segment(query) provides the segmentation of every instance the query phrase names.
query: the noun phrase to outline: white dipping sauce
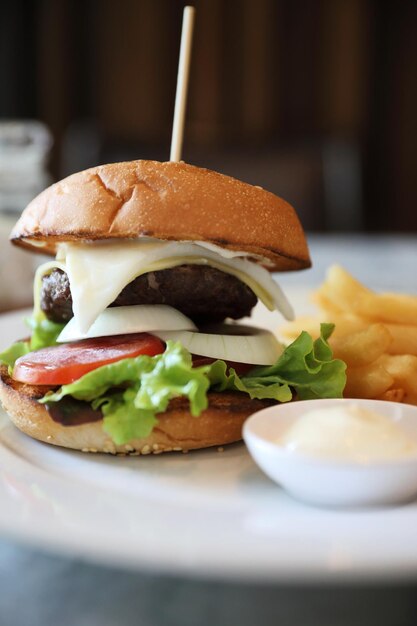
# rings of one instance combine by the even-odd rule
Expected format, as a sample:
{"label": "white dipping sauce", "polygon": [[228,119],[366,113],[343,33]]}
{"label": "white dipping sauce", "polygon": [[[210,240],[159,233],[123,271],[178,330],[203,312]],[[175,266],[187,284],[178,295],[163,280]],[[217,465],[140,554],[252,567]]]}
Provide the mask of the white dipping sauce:
{"label": "white dipping sauce", "polygon": [[276,442],[290,451],[335,460],[367,462],[397,459],[417,454],[417,442],[409,437],[394,421],[373,411],[361,408],[355,404],[347,406],[336,406],[309,411],[298,419]]}

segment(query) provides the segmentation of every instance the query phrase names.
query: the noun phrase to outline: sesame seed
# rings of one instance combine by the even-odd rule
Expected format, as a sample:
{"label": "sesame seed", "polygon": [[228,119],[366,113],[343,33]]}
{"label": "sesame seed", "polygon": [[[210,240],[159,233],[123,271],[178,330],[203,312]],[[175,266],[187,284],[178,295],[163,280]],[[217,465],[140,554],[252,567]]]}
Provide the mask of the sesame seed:
{"label": "sesame seed", "polygon": [[218,447],[218,451],[219,453],[224,452],[224,448],[222,447]]}

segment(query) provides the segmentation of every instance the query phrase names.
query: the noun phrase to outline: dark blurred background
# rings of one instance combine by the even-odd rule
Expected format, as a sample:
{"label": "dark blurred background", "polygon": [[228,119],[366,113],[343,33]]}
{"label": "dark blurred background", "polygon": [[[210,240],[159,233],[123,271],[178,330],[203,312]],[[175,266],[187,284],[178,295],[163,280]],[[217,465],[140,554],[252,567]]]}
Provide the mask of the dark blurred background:
{"label": "dark blurred background", "polygon": [[[183,160],[217,169],[270,189],[294,203],[307,230],[337,230],[408,231],[417,229],[417,2],[370,0],[196,0],[197,14]],[[5,118],[41,119],[51,130],[54,140],[49,166],[54,179],[98,163],[137,158],[168,159],[183,6],[186,2],[173,0],[3,0],[1,7],[0,40],[0,117]]]}

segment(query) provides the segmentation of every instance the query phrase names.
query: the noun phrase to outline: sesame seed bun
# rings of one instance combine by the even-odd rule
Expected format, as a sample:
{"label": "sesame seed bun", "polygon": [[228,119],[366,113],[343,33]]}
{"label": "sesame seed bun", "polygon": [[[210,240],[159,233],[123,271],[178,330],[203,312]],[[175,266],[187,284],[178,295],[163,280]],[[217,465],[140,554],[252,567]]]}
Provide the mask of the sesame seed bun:
{"label": "sesame seed bun", "polygon": [[31,437],[50,444],[87,452],[101,452],[115,454],[145,454],[189,450],[223,445],[239,441],[242,436],[242,426],[246,418],[254,412],[271,404],[266,401],[252,400],[244,394],[238,392],[208,393],[209,407],[198,417],[191,416],[188,409],[188,401],[182,398],[172,400],[166,412],[157,416],[159,423],[148,437],[134,440],[122,445],[116,445],[104,431],[102,427],[102,421],[92,422],[76,426],[64,426],[54,421],[50,416],[45,406],[37,401],[45,394],[45,388],[23,384],[13,380],[8,374],[7,367],[0,366],[0,400],[11,419],[18,428]]}
{"label": "sesame seed bun", "polygon": [[55,254],[57,242],[150,237],[164,240],[203,241],[213,243],[225,248],[244,251],[269,259],[271,270],[296,270],[309,267],[311,263],[304,233],[294,209],[284,200],[267,191],[213,171],[182,163],[138,160],[95,167],[72,175],[46,189],[28,205],[11,234],[12,243],[43,253]]}

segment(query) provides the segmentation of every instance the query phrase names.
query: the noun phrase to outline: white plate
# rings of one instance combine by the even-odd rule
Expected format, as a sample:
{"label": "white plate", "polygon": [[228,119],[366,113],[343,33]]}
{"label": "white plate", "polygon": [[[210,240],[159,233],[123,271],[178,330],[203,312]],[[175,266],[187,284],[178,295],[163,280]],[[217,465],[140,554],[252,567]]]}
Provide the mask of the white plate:
{"label": "white plate", "polygon": [[[0,530],[32,544],[93,560],[136,568],[219,578],[268,580],[273,581],[388,579],[417,575],[417,504],[381,509],[343,512],[310,508],[293,500],[259,471],[242,444],[233,445],[220,452],[215,449],[192,453],[129,458],[100,456],[66,451],[31,440],[13,427],[5,415],[0,414]],[[0,348],[22,335],[21,312],[0,317]]]}

